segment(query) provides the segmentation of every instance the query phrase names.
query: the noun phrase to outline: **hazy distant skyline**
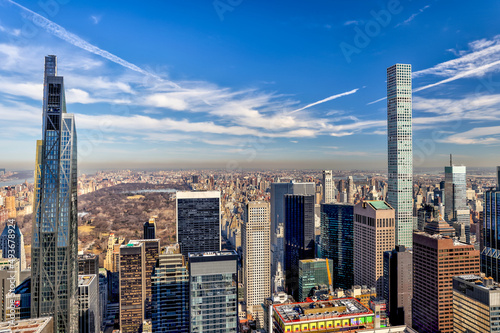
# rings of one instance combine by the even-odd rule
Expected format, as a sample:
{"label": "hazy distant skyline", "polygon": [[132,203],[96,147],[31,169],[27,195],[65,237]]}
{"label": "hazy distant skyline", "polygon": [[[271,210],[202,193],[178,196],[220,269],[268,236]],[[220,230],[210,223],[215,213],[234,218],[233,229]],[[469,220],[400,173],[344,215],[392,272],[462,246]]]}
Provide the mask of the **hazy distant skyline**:
{"label": "hazy distant skyline", "polygon": [[303,2],[225,1],[176,1],[145,3],[126,1],[117,3],[55,0],[48,7],[36,2],[0,0],[0,142],[2,154],[0,168],[29,169],[34,168],[36,140],[41,138],[43,63],[45,54],[58,55],[59,74],[65,77],[68,111],[76,115],[79,150],[79,168],[245,168],[386,169],[386,68],[396,63],[410,63],[413,69],[414,167],[440,167],[448,164],[450,152],[455,162],[470,167],[491,167],[499,164],[500,127],[500,26],[497,17],[500,3],[492,0],[479,4],[466,1],[374,1],[334,3],[330,1]]}

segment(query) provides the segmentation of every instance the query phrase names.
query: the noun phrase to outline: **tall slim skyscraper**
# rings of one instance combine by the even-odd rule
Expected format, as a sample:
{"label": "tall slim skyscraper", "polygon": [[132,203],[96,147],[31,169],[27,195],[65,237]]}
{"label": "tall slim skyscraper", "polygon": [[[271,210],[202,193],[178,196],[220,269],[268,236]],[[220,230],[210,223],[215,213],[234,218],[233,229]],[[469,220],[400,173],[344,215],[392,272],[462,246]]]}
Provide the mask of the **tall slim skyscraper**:
{"label": "tall slim skyscraper", "polygon": [[189,258],[190,290],[190,332],[209,332],[232,333],[237,331],[238,319],[238,281],[237,272],[238,254],[233,251],[218,251],[220,252],[198,253],[190,253]]}
{"label": "tall slim skyscraper", "polygon": [[220,201],[220,191],[202,191],[182,192],[180,191],[176,193],[176,202],[177,212],[176,216],[177,222],[177,242],[180,246],[181,252],[186,258],[190,252],[209,252],[220,251],[221,247]]}
{"label": "tall slim skyscraper", "polygon": [[500,250],[500,172],[500,166],[498,169],[497,188],[484,192],[484,202],[483,207],[484,211],[483,218],[483,241],[484,247],[481,253],[481,271],[487,275],[485,276],[491,276],[495,281],[500,282],[500,259],[497,257]]}
{"label": "tall slim skyscraper", "polygon": [[248,311],[263,321],[263,313],[261,304],[263,304],[265,299],[271,296],[270,251],[270,206],[268,202],[262,201],[252,201],[247,204],[245,211],[244,220],[242,227],[242,250],[243,270],[245,290],[245,298]]}
{"label": "tall slim skyscraper", "polygon": [[450,164],[450,166],[445,166],[445,220],[451,225],[456,224],[465,226],[466,240],[468,244],[470,241],[470,211],[467,206],[466,189],[466,166],[457,166]]}
{"label": "tall slim skyscraper", "polygon": [[298,195],[288,194],[284,196],[285,200],[285,225],[284,223],[285,236],[284,243],[285,281],[287,292],[297,298],[298,296],[298,280],[299,260],[306,259],[313,259],[315,256],[315,225],[314,202],[314,195]]}
{"label": "tall slim skyscraper", "polygon": [[77,147],[74,115],[66,113],[66,107],[63,77],[57,75],[57,63],[56,56],[50,55],[45,58],[43,109],[43,139],[37,142],[37,159],[36,157],[32,249],[32,317],[54,316],[54,332],[78,332],[78,272],[77,251],[78,244],[77,221]]}
{"label": "tall slim skyscraper", "polygon": [[100,333],[100,325],[101,321],[99,309],[99,276],[95,274],[89,275],[79,275],[78,285],[79,289],[79,333]]}
{"label": "tall slim skyscraper", "polygon": [[384,283],[383,266],[383,252],[392,250],[395,245],[395,213],[393,208],[383,201],[366,201],[357,204],[354,208],[354,285],[365,285],[369,287],[376,287],[377,291],[377,295],[382,295]]}
{"label": "tall slim skyscraper", "polygon": [[156,239],[156,222],[154,217],[153,217],[149,219],[149,221],[144,223],[143,228],[143,239]]}
{"label": "tall slim skyscraper", "polygon": [[387,202],[395,209],[396,223],[396,244],[412,247],[413,211],[413,194],[412,190],[413,182],[413,160],[412,137],[412,94],[411,65],[407,64],[395,64],[387,69],[387,122],[388,144],[388,185]]}
{"label": "tall slim skyscraper", "polygon": [[415,232],[413,236],[413,291],[412,316],[413,328],[419,332],[440,333],[453,333],[453,297],[452,278],[459,275],[474,274],[479,274],[479,251],[475,250],[473,245],[462,243],[440,234],[430,235],[424,232]]}
{"label": "tall slim skyscraper", "polygon": [[321,257],[331,259],[333,268],[333,285],[334,289],[340,288],[345,289],[350,289],[354,284],[354,273],[353,269],[354,253],[354,227],[353,223],[354,213],[354,207],[352,204],[338,203],[333,204],[321,204],[321,221],[320,227],[321,231],[320,244]]}
{"label": "tall slim skyscraper", "polygon": [[332,172],[332,170],[323,170],[323,202],[326,203],[331,203],[336,201],[335,198],[335,185],[333,181]]}
{"label": "tall slim skyscraper", "polygon": [[20,269],[23,270],[26,268],[26,258],[24,244],[24,238],[22,233],[20,229],[16,223],[12,223],[8,221],[5,226],[4,230],[0,236],[0,246],[2,253],[3,258],[9,258],[9,255],[19,259],[20,263]]}

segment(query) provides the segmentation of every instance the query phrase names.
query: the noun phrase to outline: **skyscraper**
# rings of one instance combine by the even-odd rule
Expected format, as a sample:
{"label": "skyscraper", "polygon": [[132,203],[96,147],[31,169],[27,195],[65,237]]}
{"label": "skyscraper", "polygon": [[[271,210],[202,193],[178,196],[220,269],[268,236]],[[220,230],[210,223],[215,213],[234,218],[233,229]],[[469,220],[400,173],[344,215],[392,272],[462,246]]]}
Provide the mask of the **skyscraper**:
{"label": "skyscraper", "polygon": [[120,329],[122,333],[134,333],[139,331],[142,327],[145,316],[146,290],[146,272],[145,249],[145,243],[137,242],[120,246],[119,283]]}
{"label": "skyscraper", "polygon": [[156,222],[154,217],[153,217],[148,220],[150,221],[145,222],[143,226],[143,239],[156,239]]}
{"label": "skyscraper", "polygon": [[35,180],[32,249],[32,317],[54,316],[54,327],[56,332],[78,332],[78,306],[77,302],[78,284],[77,250],[78,244],[77,221],[77,147],[74,115],[66,113],[65,95],[63,77],[57,75],[56,56],[50,55],[45,58],[43,109],[43,139],[37,142],[37,153],[35,173]]}
{"label": "skyscraper", "polygon": [[470,241],[470,212],[467,206],[466,191],[466,166],[457,166],[450,164],[450,166],[445,166],[445,220],[451,225],[456,223],[460,225],[465,225],[466,239],[468,244]]}
{"label": "skyscraper", "polygon": [[88,254],[78,255],[78,274],[81,275],[90,275],[94,274],[98,276],[99,274],[99,255],[97,255],[90,253],[86,253]]}
{"label": "skyscraper", "polygon": [[316,256],[314,252],[315,246],[315,226],[314,203],[314,195],[298,195],[288,194],[284,196],[285,200],[285,223],[284,227],[285,233],[284,243],[285,281],[287,292],[296,298],[298,290],[298,278],[299,260],[306,259],[312,259]]}
{"label": "skyscraper", "polygon": [[321,223],[320,227],[321,231],[320,244],[321,257],[331,259],[333,268],[333,285],[334,289],[340,288],[345,289],[350,289],[354,283],[354,275],[353,266],[354,254],[353,250],[354,244],[354,227],[353,223],[354,213],[354,207],[352,204],[337,203],[333,204],[321,204]]}
{"label": "skyscraper", "polygon": [[222,251],[220,252],[198,253],[190,253],[189,258],[190,290],[190,332],[209,332],[232,333],[237,331],[238,319],[238,279],[237,275],[238,257],[237,253],[233,251]]}
{"label": "skyscraper", "polygon": [[166,332],[189,333],[189,275],[184,257],[178,247],[168,247],[165,252],[160,255],[151,278],[152,282],[152,326],[153,332]]}
{"label": "skyscraper", "polygon": [[186,258],[190,252],[207,252],[220,251],[221,247],[220,203],[220,191],[204,191],[182,192],[180,191],[176,193],[176,202],[177,212],[176,216],[177,234],[177,242],[180,246],[181,252]]}
{"label": "skyscraper", "polygon": [[2,253],[3,258],[9,258],[9,255],[19,259],[20,263],[20,269],[23,270],[26,268],[26,258],[24,244],[24,238],[22,233],[20,229],[16,223],[10,223],[8,220],[0,237],[0,246]]}
{"label": "skyscraper", "polygon": [[412,252],[408,249],[401,245],[397,245],[395,249],[384,253],[384,292],[382,296],[387,302],[389,316],[391,325],[395,326],[400,325],[406,325],[411,326],[412,320],[411,309],[413,290],[413,273]]}
{"label": "skyscraper", "polygon": [[479,274],[479,251],[475,250],[474,246],[456,241],[449,237],[438,234],[432,235],[422,232],[415,232],[413,236],[413,289],[412,316],[413,328],[419,332],[439,333],[453,333],[453,315],[452,278],[459,275],[474,274]]}
{"label": "skyscraper", "polygon": [[348,177],[347,196],[347,202],[351,204],[355,203],[354,202],[354,197],[356,189],[352,175]]}
{"label": "skyscraper", "polygon": [[90,275],[79,275],[78,284],[79,291],[78,295],[79,301],[79,333],[100,333],[100,323],[101,321],[99,307],[99,286],[98,275],[92,274]]}
{"label": "skyscraper", "polygon": [[333,291],[332,283],[334,263],[329,259],[321,259],[318,258],[314,259],[299,260],[299,276],[298,297],[297,301],[302,302],[309,296],[313,288],[321,285],[328,286]]}
{"label": "skyscraper", "polygon": [[387,202],[395,209],[396,223],[396,244],[412,247],[413,211],[413,194],[412,190],[413,184],[413,160],[412,137],[412,98],[411,65],[407,64],[395,64],[387,69],[387,122],[388,144],[388,185]]}
{"label": "skyscraper", "polygon": [[247,310],[260,320],[264,321],[262,308],[261,304],[263,304],[265,299],[271,296],[270,251],[270,206],[268,202],[262,201],[252,201],[247,204],[244,216],[244,222],[242,226],[242,244],[243,276],[245,288],[245,298],[247,306]]}
{"label": "skyscraper", "polygon": [[335,186],[333,180],[332,174],[332,170],[323,170],[323,202],[326,203],[331,203],[335,201]]}
{"label": "skyscraper", "polygon": [[496,282],[500,282],[500,261],[499,257],[500,247],[500,173],[500,167],[497,167],[497,188],[484,192],[484,202],[483,207],[484,211],[483,220],[483,238],[484,248],[481,253],[481,271],[487,275],[485,276],[491,276]]}
{"label": "skyscraper", "polygon": [[395,245],[395,213],[393,208],[383,201],[365,201],[357,204],[354,208],[354,285],[365,285],[369,287],[376,287],[377,295],[382,295],[384,283],[383,277],[383,252],[392,250]]}

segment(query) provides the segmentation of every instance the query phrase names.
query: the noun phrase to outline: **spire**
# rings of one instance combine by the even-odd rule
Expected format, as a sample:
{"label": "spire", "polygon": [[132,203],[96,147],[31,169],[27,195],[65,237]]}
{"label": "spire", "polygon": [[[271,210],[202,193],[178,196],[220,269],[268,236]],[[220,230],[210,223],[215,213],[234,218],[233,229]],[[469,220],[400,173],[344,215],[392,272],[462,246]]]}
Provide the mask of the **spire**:
{"label": "spire", "polygon": [[452,154],[450,154],[450,166],[453,166],[452,159]]}

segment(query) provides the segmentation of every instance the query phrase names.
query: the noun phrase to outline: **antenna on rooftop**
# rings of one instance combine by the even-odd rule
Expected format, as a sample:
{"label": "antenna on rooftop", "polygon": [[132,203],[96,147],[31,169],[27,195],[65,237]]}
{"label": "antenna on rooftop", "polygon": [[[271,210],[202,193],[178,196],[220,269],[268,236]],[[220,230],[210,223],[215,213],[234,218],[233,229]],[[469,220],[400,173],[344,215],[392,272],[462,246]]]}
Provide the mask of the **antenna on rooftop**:
{"label": "antenna on rooftop", "polygon": [[452,161],[452,154],[450,154],[450,166],[453,166]]}

